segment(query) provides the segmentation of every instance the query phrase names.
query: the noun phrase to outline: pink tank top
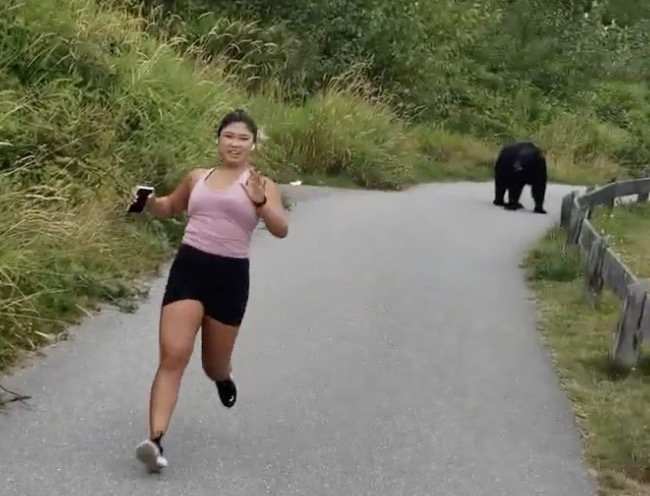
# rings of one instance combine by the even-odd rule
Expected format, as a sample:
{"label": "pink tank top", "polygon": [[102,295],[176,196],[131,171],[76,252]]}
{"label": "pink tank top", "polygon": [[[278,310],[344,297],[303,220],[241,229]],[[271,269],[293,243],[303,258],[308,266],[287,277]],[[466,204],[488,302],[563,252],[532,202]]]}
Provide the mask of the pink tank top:
{"label": "pink tank top", "polygon": [[182,242],[202,251],[216,255],[239,258],[248,258],[250,241],[259,219],[256,209],[240,185],[245,183],[250,173],[247,168],[232,185],[224,190],[218,191],[210,190],[206,184],[206,179],[213,169],[211,169],[196,182],[190,194],[187,210],[189,220],[186,226]]}

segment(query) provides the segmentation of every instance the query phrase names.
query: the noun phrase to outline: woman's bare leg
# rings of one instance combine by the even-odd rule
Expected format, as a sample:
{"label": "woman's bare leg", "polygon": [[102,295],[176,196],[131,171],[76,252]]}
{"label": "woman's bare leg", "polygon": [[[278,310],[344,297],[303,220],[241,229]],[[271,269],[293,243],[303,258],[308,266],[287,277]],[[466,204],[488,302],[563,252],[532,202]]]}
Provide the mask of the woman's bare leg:
{"label": "woman's bare leg", "polygon": [[149,439],[138,447],[138,456],[151,470],[156,469],[156,459],[163,454],[160,440],[168,428],[173,411],[176,405],[182,377],[191,357],[197,332],[203,315],[203,305],[197,301],[191,300],[182,300],[164,306],[161,310],[159,333],[159,364],[151,388],[149,416]]}
{"label": "woman's bare leg", "polygon": [[185,369],[191,357],[197,332],[200,326],[203,313],[203,306],[199,302],[191,300],[183,300],[166,305],[161,310],[161,316],[159,334],[159,365],[152,384],[150,403],[150,436],[154,438],[166,432],[177,401],[181,380]]}
{"label": "woman's bare leg", "polygon": [[204,317],[202,327],[202,363],[205,374],[217,385],[222,403],[229,408],[233,406],[236,400],[236,387],[231,378],[231,359],[235,343],[238,335],[239,327],[224,324],[208,317]]}

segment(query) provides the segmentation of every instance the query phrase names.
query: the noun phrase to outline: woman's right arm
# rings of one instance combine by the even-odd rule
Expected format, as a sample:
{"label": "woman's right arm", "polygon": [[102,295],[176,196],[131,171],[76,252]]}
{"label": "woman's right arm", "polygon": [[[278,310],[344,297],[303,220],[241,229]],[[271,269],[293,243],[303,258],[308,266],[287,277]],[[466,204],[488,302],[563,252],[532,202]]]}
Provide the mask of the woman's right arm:
{"label": "woman's right arm", "polygon": [[186,210],[190,194],[194,183],[194,179],[198,171],[192,169],[184,178],[175,190],[168,195],[160,197],[152,195],[147,202],[146,209],[150,214],[158,218],[166,218],[181,214]]}

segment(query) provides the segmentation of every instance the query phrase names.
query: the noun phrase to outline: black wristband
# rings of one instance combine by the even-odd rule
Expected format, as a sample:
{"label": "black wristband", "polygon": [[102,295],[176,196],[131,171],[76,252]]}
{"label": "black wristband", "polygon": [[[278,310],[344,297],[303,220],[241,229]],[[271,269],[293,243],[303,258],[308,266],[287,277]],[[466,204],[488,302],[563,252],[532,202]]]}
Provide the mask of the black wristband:
{"label": "black wristband", "polygon": [[257,208],[259,208],[265,205],[267,201],[267,198],[265,194],[263,201],[262,199],[262,201],[258,203],[259,202],[254,202],[254,206]]}

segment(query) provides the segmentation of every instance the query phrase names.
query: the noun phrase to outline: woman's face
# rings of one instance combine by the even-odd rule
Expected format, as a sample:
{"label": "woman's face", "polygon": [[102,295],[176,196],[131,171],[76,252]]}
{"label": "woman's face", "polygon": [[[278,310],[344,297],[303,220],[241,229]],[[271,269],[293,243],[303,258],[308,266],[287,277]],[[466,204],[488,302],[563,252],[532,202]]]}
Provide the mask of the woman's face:
{"label": "woman's face", "polygon": [[252,132],[248,128],[244,122],[235,122],[225,127],[218,138],[218,152],[223,161],[235,165],[240,165],[249,161],[250,154],[254,147],[254,141]]}

